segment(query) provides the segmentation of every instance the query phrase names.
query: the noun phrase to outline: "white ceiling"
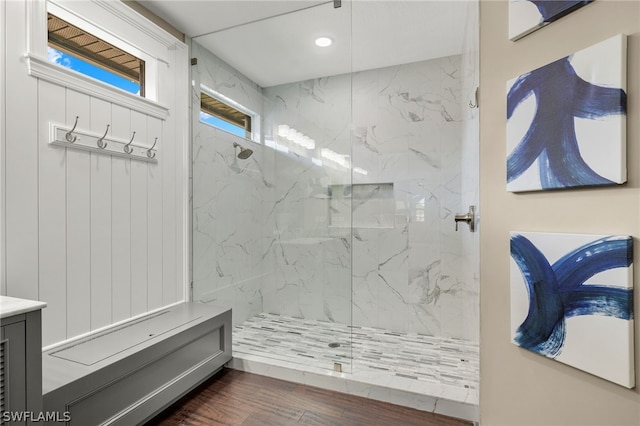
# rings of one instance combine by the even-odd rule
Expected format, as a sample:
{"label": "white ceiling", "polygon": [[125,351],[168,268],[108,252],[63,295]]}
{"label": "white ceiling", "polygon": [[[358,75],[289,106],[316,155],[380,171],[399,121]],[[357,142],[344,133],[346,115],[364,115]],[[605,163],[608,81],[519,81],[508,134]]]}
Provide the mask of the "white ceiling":
{"label": "white ceiling", "polygon": [[[209,1],[187,0],[139,0],[139,2],[261,86],[266,87],[303,80],[413,62],[461,53],[468,0],[364,0],[342,1],[342,7],[334,9],[332,1],[296,0],[279,1],[267,0],[223,0]],[[313,42],[320,34],[334,38],[334,44],[327,48],[316,47]]]}

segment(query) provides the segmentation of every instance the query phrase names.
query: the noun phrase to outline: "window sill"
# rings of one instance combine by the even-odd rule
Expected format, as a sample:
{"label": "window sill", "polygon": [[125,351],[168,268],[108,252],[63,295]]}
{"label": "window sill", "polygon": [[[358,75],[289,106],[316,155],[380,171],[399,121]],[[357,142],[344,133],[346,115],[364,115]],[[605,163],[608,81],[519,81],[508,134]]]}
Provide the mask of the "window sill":
{"label": "window sill", "polygon": [[169,108],[154,101],[134,95],[114,87],[95,79],[53,63],[44,58],[31,54],[27,54],[26,57],[29,75],[81,92],[86,94],[163,120],[167,118],[169,114]]}

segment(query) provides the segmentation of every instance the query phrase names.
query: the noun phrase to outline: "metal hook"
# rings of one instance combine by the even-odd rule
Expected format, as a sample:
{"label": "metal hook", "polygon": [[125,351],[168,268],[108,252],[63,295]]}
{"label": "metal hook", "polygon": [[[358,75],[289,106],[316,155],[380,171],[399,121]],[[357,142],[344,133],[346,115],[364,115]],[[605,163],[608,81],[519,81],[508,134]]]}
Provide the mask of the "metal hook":
{"label": "metal hook", "polygon": [[147,153],[148,158],[155,158],[156,153],[153,153],[151,152],[155,146],[158,138],[156,137],[152,146],[148,149],[146,155]]}
{"label": "metal hook", "polygon": [[107,144],[108,143],[104,142],[104,139],[107,135],[110,125],[111,124],[107,124],[106,130],[103,136],[98,139],[97,142],[98,147],[102,149],[106,148]]}
{"label": "metal hook", "polygon": [[77,140],[77,136],[73,135],[73,131],[74,131],[76,127],[78,122],[79,116],[76,116],[74,125],[72,129],[68,132],[65,134],[65,138],[69,143],[73,143]]}
{"label": "metal hook", "polygon": [[136,132],[134,131],[131,139],[124,147],[124,152],[128,154],[130,154],[133,152],[133,148],[130,147],[130,146],[134,139],[135,135]]}
{"label": "metal hook", "polygon": [[473,109],[478,107],[478,102],[477,97],[478,91],[478,87],[476,87],[473,96],[473,100],[470,100],[469,103],[469,108],[471,108]]}

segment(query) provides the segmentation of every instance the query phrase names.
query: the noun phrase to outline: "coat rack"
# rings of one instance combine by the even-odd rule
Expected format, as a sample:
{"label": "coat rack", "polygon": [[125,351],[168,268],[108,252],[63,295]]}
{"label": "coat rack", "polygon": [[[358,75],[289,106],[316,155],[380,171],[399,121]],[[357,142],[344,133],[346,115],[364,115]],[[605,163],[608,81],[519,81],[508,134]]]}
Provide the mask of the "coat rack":
{"label": "coat rack", "polygon": [[136,132],[133,130],[130,140],[122,140],[107,135],[111,124],[105,124],[106,128],[104,134],[95,134],[82,130],[76,129],[79,117],[76,117],[74,126],[72,127],[59,125],[54,123],[50,123],[50,144],[55,146],[87,151],[136,160],[154,163],[158,163],[156,145],[159,137],[155,137],[154,141],[145,146],[139,140],[135,139]]}

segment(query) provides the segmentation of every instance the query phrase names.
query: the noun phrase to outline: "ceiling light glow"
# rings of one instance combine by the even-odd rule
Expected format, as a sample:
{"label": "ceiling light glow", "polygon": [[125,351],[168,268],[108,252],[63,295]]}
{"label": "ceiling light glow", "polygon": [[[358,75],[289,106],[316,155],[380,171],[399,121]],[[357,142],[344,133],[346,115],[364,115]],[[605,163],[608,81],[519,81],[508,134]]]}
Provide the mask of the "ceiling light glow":
{"label": "ceiling light glow", "polygon": [[327,37],[320,37],[315,40],[315,44],[320,47],[326,47],[330,46],[333,42],[333,40],[331,38]]}

